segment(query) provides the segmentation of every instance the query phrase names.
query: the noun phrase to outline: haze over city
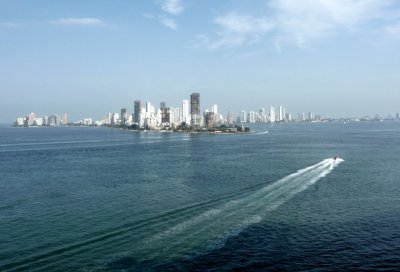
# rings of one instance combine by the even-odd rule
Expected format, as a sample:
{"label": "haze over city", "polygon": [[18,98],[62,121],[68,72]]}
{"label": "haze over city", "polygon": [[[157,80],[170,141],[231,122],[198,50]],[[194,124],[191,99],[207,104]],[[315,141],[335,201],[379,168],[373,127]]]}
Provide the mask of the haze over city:
{"label": "haze over city", "polygon": [[255,110],[272,105],[284,105],[294,113],[313,111],[331,117],[344,117],[394,113],[399,111],[400,61],[400,3],[393,0],[357,0],[335,1],[331,0],[297,1],[282,0],[260,1],[190,1],[186,0],[122,1],[16,1],[6,0],[0,2],[0,79],[1,83],[0,123],[11,123],[17,117],[33,112],[43,114],[68,112],[70,120],[91,116],[97,119],[107,112],[115,112],[126,106],[132,112],[134,99],[156,103],[165,101],[170,105],[179,105],[188,93],[198,92],[202,94],[202,110],[217,103],[221,112],[248,110]]}

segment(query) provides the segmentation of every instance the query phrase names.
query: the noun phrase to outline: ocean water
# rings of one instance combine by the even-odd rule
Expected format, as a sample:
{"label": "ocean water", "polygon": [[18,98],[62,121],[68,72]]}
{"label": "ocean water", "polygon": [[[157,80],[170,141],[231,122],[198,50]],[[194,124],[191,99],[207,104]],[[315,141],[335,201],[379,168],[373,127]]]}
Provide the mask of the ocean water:
{"label": "ocean water", "polygon": [[[24,128],[0,127],[0,271],[294,271],[330,271],[345,270],[400,271],[400,122],[365,122],[346,124],[336,123],[290,124],[254,126],[254,133],[238,135],[195,135],[174,133],[134,132],[120,129],[75,127],[61,128]],[[342,159],[332,160],[336,154]]]}

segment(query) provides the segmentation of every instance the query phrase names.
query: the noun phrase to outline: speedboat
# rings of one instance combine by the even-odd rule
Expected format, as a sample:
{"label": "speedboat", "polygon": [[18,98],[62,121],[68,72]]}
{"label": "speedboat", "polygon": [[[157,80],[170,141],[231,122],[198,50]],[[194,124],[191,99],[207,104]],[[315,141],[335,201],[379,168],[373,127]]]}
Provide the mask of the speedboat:
{"label": "speedboat", "polygon": [[335,160],[339,157],[335,156],[334,155],[333,160]]}

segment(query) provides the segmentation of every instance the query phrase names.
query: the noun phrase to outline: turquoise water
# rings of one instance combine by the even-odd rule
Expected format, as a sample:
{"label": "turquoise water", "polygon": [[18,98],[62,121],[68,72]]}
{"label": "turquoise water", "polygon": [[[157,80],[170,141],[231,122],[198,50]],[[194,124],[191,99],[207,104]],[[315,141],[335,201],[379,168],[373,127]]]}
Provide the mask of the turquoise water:
{"label": "turquoise water", "polygon": [[[254,127],[255,133],[240,135],[197,135],[166,133],[143,133],[107,128],[22,128],[0,127],[0,264],[0,271],[202,271],[330,270],[345,269],[400,270],[400,122],[395,122],[344,124],[290,124]],[[338,154],[344,161],[331,159]]]}

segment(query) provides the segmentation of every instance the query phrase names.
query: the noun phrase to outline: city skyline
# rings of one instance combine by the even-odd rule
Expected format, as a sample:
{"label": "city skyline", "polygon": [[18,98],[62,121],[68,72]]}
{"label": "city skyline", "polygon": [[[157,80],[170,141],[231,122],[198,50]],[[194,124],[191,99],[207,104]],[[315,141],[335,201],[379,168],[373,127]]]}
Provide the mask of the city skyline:
{"label": "city skyline", "polygon": [[17,117],[14,122],[14,125],[20,127],[25,126],[53,126],[66,125],[105,126],[129,127],[136,126],[136,128],[149,129],[176,128],[182,126],[213,128],[222,125],[239,125],[245,123],[264,123],[287,122],[315,122],[340,120],[345,121],[365,121],[400,120],[399,112],[394,113],[384,116],[378,114],[352,118],[334,118],[310,111],[306,113],[302,112],[298,113],[296,117],[282,105],[275,107],[271,105],[269,108],[261,107],[257,110],[252,110],[248,111],[242,110],[237,113],[230,111],[224,113],[218,110],[219,106],[216,103],[208,107],[201,108],[201,97],[200,93],[191,93],[190,100],[182,99],[180,107],[175,105],[171,106],[165,101],[160,102],[159,108],[148,101],[144,103],[138,99],[133,101],[133,110],[130,114],[129,108],[123,106],[119,112],[109,112],[101,118],[94,119],[91,117],[86,117],[79,120],[68,122],[68,113],[64,112],[62,115],[55,114],[40,116],[33,112],[26,115]]}
{"label": "city skyline", "polygon": [[398,51],[400,43],[400,4],[393,0],[374,1],[360,0],[317,0],[311,1],[259,0],[248,3],[241,1],[187,1],[183,0],[123,1],[111,3],[107,1],[72,1],[57,3],[49,1],[7,1],[0,2],[0,57],[2,61],[0,68],[1,91],[0,108],[0,123],[8,123],[16,117],[31,112],[46,113],[67,112],[71,121],[91,116],[96,118],[106,112],[113,112],[123,107],[129,108],[137,98],[158,102],[166,101],[171,105],[178,105],[187,93],[198,92],[202,94],[202,105],[218,104],[221,112],[257,109],[269,105],[285,105],[294,114],[311,111],[335,118],[394,114],[400,110],[400,79],[397,74],[400,69],[400,55]]}

